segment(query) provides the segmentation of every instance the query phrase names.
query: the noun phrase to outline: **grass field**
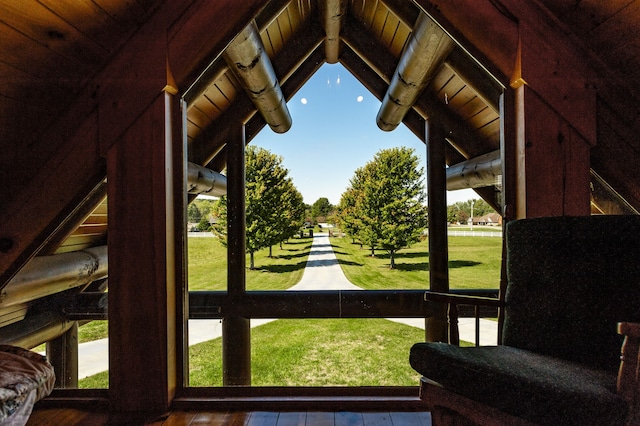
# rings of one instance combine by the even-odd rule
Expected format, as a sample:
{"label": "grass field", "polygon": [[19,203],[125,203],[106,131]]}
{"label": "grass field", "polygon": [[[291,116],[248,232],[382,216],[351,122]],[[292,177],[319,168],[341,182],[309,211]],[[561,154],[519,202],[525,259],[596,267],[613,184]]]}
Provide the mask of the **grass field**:
{"label": "grass field", "polygon": [[[395,259],[396,269],[389,269],[389,255],[383,251],[376,251],[375,257],[371,257],[370,249],[353,243],[349,237],[330,239],[335,253],[347,278],[354,284],[366,289],[426,289],[429,285],[428,241],[426,240],[398,252]],[[450,288],[499,288],[502,238],[490,237],[448,237]]]}
{"label": "grass field", "polygon": [[[272,257],[268,258],[269,250],[264,248],[254,254],[255,270],[247,270],[246,280],[247,290],[284,290],[296,284],[302,276],[312,242],[312,238],[306,238],[294,238],[283,244],[282,249],[278,246],[272,246]],[[226,249],[217,238],[198,237],[188,239],[188,268],[189,290],[226,290],[227,267]],[[249,265],[249,258],[247,254],[247,265]]]}
{"label": "grass field", "polygon": [[[411,344],[424,339],[424,330],[380,319],[352,320],[287,320],[283,319],[252,329],[252,384],[258,386],[404,386],[417,384],[417,376],[408,364],[408,352]],[[395,270],[389,270],[389,257],[384,251],[376,251],[376,257],[370,257],[370,250],[353,243],[350,238],[331,238],[331,242],[343,270],[351,282],[365,289],[428,289],[428,241],[423,241],[397,253]],[[449,237],[450,282],[452,288],[498,288],[502,239],[486,237]],[[256,270],[247,270],[247,290],[284,290],[298,282],[301,278],[312,242],[310,238],[296,238],[280,247],[273,246],[273,258],[268,258],[268,249],[255,254]],[[190,238],[188,243],[189,259],[189,290],[224,290],[226,283],[226,249],[214,238]],[[190,347],[190,386],[220,386],[222,382],[221,373],[221,338]],[[106,322],[94,322],[79,329],[90,339],[106,337]],[[79,381],[82,388],[108,387],[108,372]]]}
{"label": "grass field", "polygon": [[[418,383],[419,375],[410,368],[408,361],[409,346],[424,339],[424,330],[398,324],[382,319],[345,319],[288,320],[282,319],[252,329],[252,385],[257,386],[412,386]],[[190,386],[222,386],[221,338],[190,347]]]}

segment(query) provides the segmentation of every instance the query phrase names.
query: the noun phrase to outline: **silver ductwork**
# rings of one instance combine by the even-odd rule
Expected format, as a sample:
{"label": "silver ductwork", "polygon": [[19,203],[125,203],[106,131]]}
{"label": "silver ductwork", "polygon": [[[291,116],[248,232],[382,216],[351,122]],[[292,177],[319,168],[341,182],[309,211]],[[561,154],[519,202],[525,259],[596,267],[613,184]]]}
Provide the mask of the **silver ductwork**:
{"label": "silver ductwork", "polygon": [[422,13],[417,20],[409,40],[395,71],[377,116],[377,124],[380,129],[386,131],[394,130],[404,118],[408,111],[415,103],[426,86],[452,50],[455,45],[452,39],[432,20],[426,15]]}
{"label": "silver ductwork", "polygon": [[204,194],[202,195],[220,196],[225,195],[227,191],[227,177],[224,175],[194,163],[189,162],[187,174],[188,176],[187,190],[189,194],[196,195]]}
{"label": "silver ductwork", "polygon": [[330,64],[334,64],[338,62],[340,50],[340,33],[346,17],[347,4],[347,0],[328,0],[319,2],[321,10],[321,20],[326,36],[324,45],[326,62]]}
{"label": "silver ductwork", "polygon": [[0,292],[0,307],[8,306],[31,301],[53,294],[88,284],[94,281],[108,277],[108,263],[107,246],[100,246],[79,251],[47,256],[39,256],[34,258],[18,272]]}
{"label": "silver ductwork", "polygon": [[447,190],[454,190],[485,187],[497,185],[501,185],[502,177],[502,167],[500,149],[459,163],[446,168],[446,184]]}
{"label": "silver ductwork", "polygon": [[256,25],[253,21],[240,33],[236,37],[226,49],[223,55],[226,62],[232,72],[241,83],[247,94],[272,130],[277,133],[284,133],[289,130],[292,124],[292,120],[272,65],[263,45]]}

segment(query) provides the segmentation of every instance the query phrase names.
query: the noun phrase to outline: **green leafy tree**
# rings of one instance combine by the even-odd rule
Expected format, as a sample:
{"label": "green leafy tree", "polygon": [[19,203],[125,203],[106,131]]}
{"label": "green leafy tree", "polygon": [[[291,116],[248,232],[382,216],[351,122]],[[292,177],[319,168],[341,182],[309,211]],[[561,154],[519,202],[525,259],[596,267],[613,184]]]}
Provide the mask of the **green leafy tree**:
{"label": "green leafy tree", "polygon": [[306,206],[303,201],[303,196],[295,187],[291,179],[288,179],[283,182],[284,190],[282,194],[279,219],[280,229],[279,244],[294,236],[302,227],[304,222]]}
{"label": "green leafy tree", "polygon": [[189,206],[187,212],[188,221],[191,223],[199,223],[202,217],[202,213],[198,207],[196,202],[192,202]]}
{"label": "green leafy tree", "polygon": [[390,257],[390,267],[395,269],[395,256],[397,251],[418,241],[427,223],[427,209],[424,205],[423,176],[424,171],[419,167],[419,160],[412,149],[401,147],[378,151],[373,160],[357,170],[351,181],[351,186],[343,196],[344,202],[341,206],[341,212],[346,212],[350,215],[342,216],[351,226],[356,225],[358,239],[373,248],[377,246],[387,251]]}
{"label": "green leafy tree", "polygon": [[[299,229],[303,221],[304,207],[301,196],[287,176],[289,171],[281,166],[282,158],[264,149],[250,145],[246,151],[246,174],[245,195],[246,229],[246,249],[250,256],[250,269],[255,269],[254,253],[259,250],[273,245],[285,240],[293,235],[292,228]],[[213,230],[219,236],[222,243],[226,245],[227,233],[227,215],[226,210],[227,198],[222,196],[216,205],[214,212],[216,219]]]}
{"label": "green leafy tree", "polygon": [[355,239],[359,233],[359,231],[362,226],[362,222],[357,212],[358,199],[357,201],[358,193],[353,188],[349,187],[342,195],[337,210],[337,221],[341,231]]}
{"label": "green leafy tree", "polygon": [[328,198],[324,197],[321,197],[312,205],[311,210],[311,214],[314,220],[317,221],[319,217],[326,218],[334,210],[334,206],[329,202]]}

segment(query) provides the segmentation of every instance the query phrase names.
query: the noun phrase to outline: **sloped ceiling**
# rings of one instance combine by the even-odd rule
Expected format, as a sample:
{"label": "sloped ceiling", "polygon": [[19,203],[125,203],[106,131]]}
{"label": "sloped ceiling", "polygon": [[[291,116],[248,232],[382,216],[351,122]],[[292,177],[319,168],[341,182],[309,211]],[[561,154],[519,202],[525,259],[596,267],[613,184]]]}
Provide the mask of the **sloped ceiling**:
{"label": "sloped ceiling", "polygon": [[[65,149],[65,133],[46,140],[47,132],[81,95],[92,94],[87,85],[166,2],[159,0],[44,0],[20,2],[0,0],[0,217],[37,173],[47,169],[53,153]],[[467,53],[484,33],[462,21],[455,8],[467,8],[490,29],[502,24],[481,20],[497,11],[510,20],[522,0],[437,1],[379,0],[346,0],[346,14],[340,34],[340,61],[376,96],[382,100],[421,9],[448,20],[448,29],[466,48],[456,47],[436,73],[404,122],[419,138],[423,138],[424,116],[437,117],[450,132],[447,158],[450,165],[498,149],[500,126],[498,95],[510,76],[500,75],[490,63],[482,67]],[[640,0],[609,1],[585,0],[530,0],[526,3],[542,10],[547,24],[559,28],[574,45],[586,52],[594,66],[607,78],[598,89],[598,144],[592,151],[592,169],[633,207],[640,208],[640,131],[638,100],[640,96],[638,36],[640,32]],[[264,128],[265,122],[220,57],[198,71],[201,75],[188,92],[188,160],[221,171],[224,167],[228,120],[240,118],[246,122],[248,139]],[[317,0],[271,0],[254,18],[286,100],[290,98],[325,61],[324,43],[325,35]],[[91,188],[67,201],[76,216],[66,228],[46,227],[51,242],[45,252],[54,253],[93,209],[104,202],[99,189]],[[106,229],[94,223],[92,235],[96,239],[84,238],[85,245],[93,245],[104,239]],[[496,187],[477,189],[480,194],[497,207]],[[35,192],[28,197],[37,205],[41,193]],[[104,175],[106,168],[94,172]],[[99,211],[90,218],[102,217]],[[40,188],[46,192],[57,188]]]}

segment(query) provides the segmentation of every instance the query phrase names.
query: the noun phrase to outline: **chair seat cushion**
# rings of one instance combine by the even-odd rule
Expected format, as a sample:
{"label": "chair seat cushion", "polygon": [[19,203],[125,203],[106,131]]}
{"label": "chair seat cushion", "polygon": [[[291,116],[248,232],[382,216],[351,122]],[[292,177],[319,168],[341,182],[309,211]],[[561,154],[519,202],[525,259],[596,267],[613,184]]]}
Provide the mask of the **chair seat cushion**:
{"label": "chair seat cushion", "polygon": [[559,425],[623,425],[628,408],[625,401],[615,393],[617,375],[608,371],[596,370],[571,362],[507,346],[459,347],[442,343],[418,343],[413,346],[410,353],[410,365],[425,377],[440,384],[451,391],[474,400],[494,407],[506,413],[540,424]]}

